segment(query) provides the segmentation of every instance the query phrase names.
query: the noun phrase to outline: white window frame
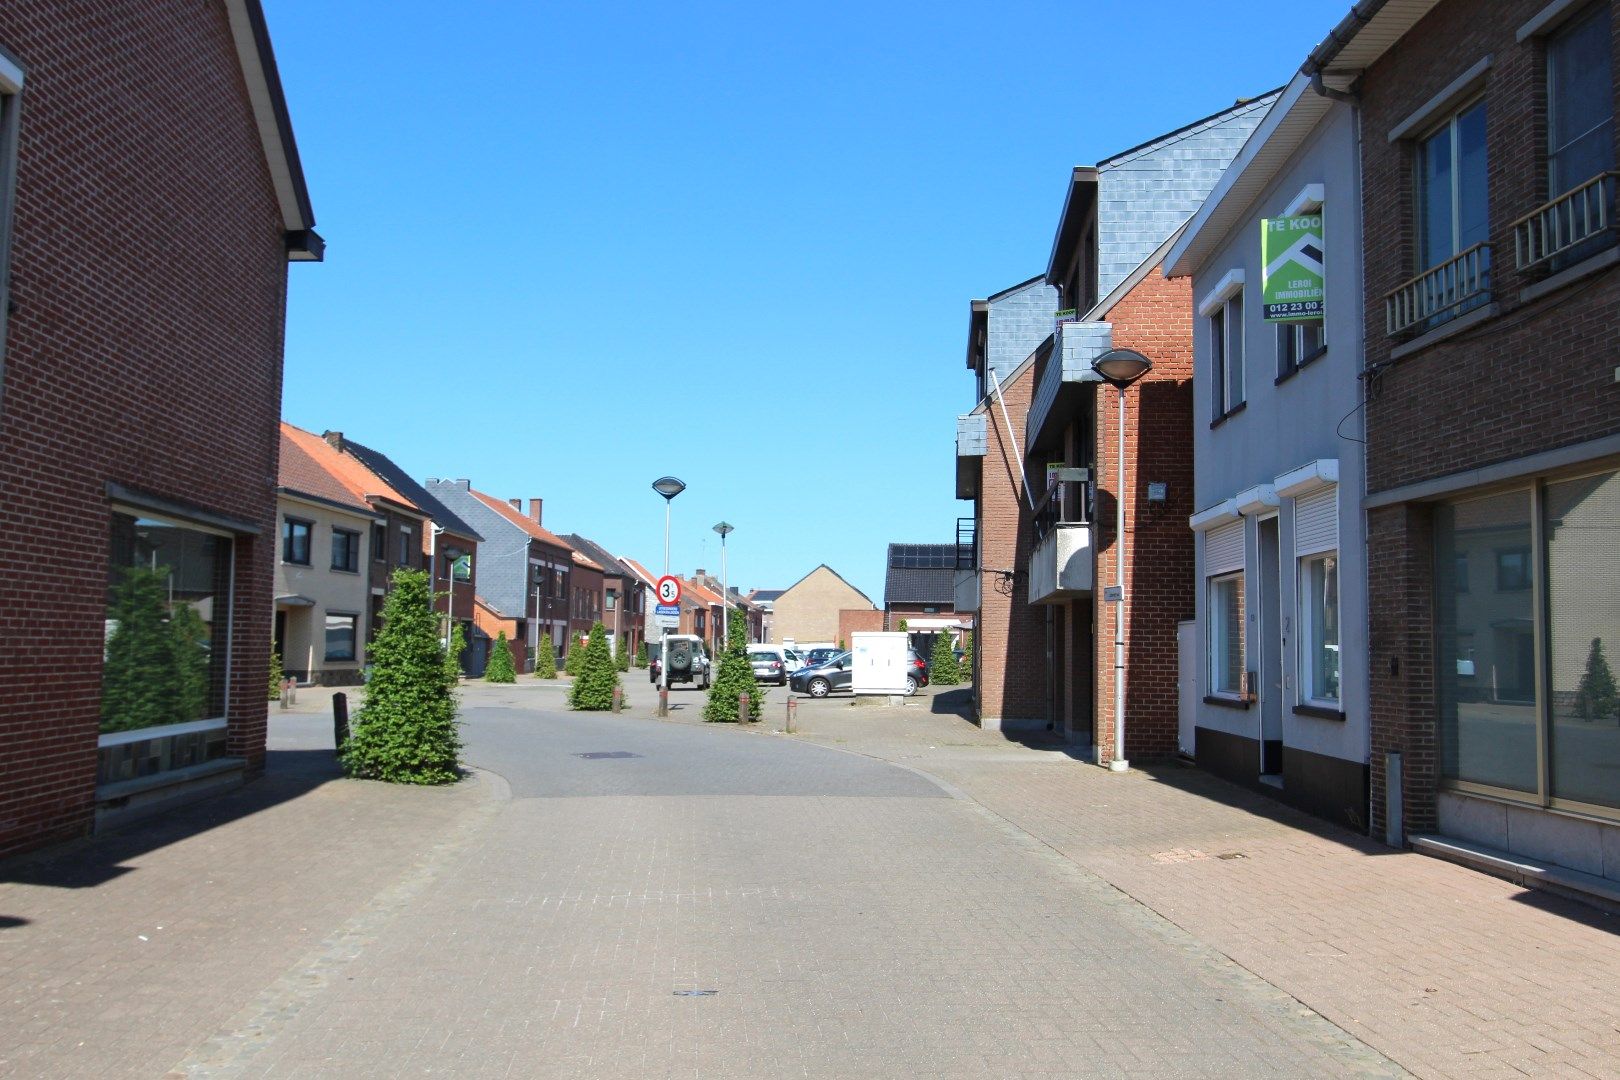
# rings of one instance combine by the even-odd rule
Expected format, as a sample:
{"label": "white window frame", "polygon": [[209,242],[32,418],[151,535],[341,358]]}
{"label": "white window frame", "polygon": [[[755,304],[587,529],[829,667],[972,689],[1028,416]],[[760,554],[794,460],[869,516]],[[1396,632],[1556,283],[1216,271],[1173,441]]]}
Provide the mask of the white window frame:
{"label": "white window frame", "polygon": [[1246,676],[1248,660],[1245,619],[1240,617],[1237,621],[1236,631],[1240,637],[1242,660],[1237,689],[1225,689],[1220,686],[1219,666],[1225,655],[1224,641],[1220,638],[1219,629],[1225,624],[1223,617],[1217,615],[1216,597],[1218,586],[1225,582],[1236,580],[1240,596],[1246,588],[1246,573],[1245,568],[1209,576],[1206,580],[1206,606],[1209,628],[1206,644],[1207,675],[1210,696],[1238,702],[1247,700],[1244,683]]}
{"label": "white window frame", "polygon": [[[1198,304],[1199,315],[1205,320],[1210,352],[1212,422],[1218,422],[1246,402],[1246,351],[1245,318],[1247,307],[1244,296],[1246,275],[1240,267],[1227,272]],[[1238,395],[1234,401],[1228,393],[1234,341],[1239,364]],[[1236,303],[1238,318],[1233,318],[1234,299]],[[1220,338],[1220,349],[1216,350],[1217,330]]]}
{"label": "white window frame", "polygon": [[[1437,120],[1414,138],[1414,156],[1421,154],[1423,145],[1443,133],[1447,136],[1450,156],[1450,190],[1448,194],[1450,217],[1450,251],[1424,266],[1423,237],[1426,227],[1424,216],[1427,197],[1420,164],[1414,161],[1412,178],[1415,236],[1416,273],[1424,273],[1458,256],[1468,248],[1463,246],[1461,235],[1462,159],[1458,126],[1463,115],[1482,105],[1486,106],[1487,130],[1489,121],[1488,94],[1482,92],[1460,99],[1455,107],[1447,109],[1443,118]],[[1487,142],[1485,164],[1487,184],[1486,224],[1488,241],[1490,216],[1488,186],[1490,162],[1490,148]]]}
{"label": "white window frame", "polygon": [[[1343,709],[1343,629],[1342,562],[1337,548],[1300,555],[1297,559],[1296,594],[1299,626],[1297,667],[1299,704],[1334,710]],[[1334,594],[1335,602],[1339,609],[1338,619],[1341,639],[1335,647],[1339,654],[1340,672],[1339,698],[1319,696],[1313,683],[1315,645],[1314,641],[1313,596],[1310,589],[1310,564],[1333,558]]]}

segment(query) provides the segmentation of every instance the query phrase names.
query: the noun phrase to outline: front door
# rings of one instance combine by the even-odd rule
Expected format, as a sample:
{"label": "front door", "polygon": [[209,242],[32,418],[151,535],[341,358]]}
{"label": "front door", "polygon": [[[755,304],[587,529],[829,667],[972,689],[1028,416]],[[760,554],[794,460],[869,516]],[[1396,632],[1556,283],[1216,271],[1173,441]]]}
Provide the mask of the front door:
{"label": "front door", "polygon": [[1256,668],[1261,726],[1261,775],[1280,776],[1282,769],[1282,724],[1283,708],[1281,647],[1281,574],[1278,518],[1274,515],[1258,521],[1260,606],[1258,632],[1250,638],[1257,643],[1258,662]]}
{"label": "front door", "polygon": [[1178,622],[1177,634],[1178,656],[1178,750],[1184,755],[1194,758],[1196,743],[1195,727],[1196,719],[1196,706],[1201,696],[1198,685],[1199,657],[1196,621]]}

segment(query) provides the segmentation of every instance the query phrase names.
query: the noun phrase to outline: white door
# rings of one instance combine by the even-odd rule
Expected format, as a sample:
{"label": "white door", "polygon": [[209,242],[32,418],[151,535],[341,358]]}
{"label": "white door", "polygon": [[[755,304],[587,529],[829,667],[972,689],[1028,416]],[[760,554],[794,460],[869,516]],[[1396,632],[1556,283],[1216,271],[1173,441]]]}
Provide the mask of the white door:
{"label": "white door", "polygon": [[1179,622],[1177,632],[1178,654],[1178,747],[1181,753],[1191,757],[1195,755],[1195,727],[1196,705],[1200,698],[1198,679],[1197,623],[1193,621]]}

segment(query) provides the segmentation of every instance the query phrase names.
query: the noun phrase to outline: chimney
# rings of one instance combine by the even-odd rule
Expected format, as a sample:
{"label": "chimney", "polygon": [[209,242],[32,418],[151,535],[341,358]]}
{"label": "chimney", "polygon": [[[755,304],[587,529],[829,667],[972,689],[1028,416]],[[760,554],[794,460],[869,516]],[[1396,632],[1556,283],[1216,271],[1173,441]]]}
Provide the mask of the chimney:
{"label": "chimney", "polygon": [[543,500],[539,498],[529,498],[529,515],[537,525],[543,524],[542,517],[542,512]]}
{"label": "chimney", "polygon": [[521,498],[512,498],[508,500],[510,505],[521,514],[523,507]]}
{"label": "chimney", "polygon": [[704,568],[697,568],[693,574],[694,579],[703,579],[706,575]]}
{"label": "chimney", "polygon": [[337,450],[341,450],[343,445],[343,433],[340,431],[329,431],[324,432],[323,438],[331,447]]}

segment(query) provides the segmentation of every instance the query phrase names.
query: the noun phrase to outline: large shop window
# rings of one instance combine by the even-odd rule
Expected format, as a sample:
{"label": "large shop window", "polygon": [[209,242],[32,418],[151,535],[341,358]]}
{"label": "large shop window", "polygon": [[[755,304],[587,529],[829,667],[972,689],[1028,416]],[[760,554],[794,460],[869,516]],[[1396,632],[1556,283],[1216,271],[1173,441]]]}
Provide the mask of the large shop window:
{"label": "large shop window", "polygon": [[1443,776],[1463,788],[1475,787],[1544,804],[1612,811],[1620,809],[1620,692],[1611,662],[1620,650],[1620,473],[1607,472],[1449,504],[1436,511],[1436,611],[1440,654],[1437,675]]}
{"label": "large shop window", "polygon": [[106,605],[98,783],[130,779],[199,763],[225,754],[226,653],[229,639],[232,542],[227,536],[173,521],[115,510],[112,515],[109,576]]}

